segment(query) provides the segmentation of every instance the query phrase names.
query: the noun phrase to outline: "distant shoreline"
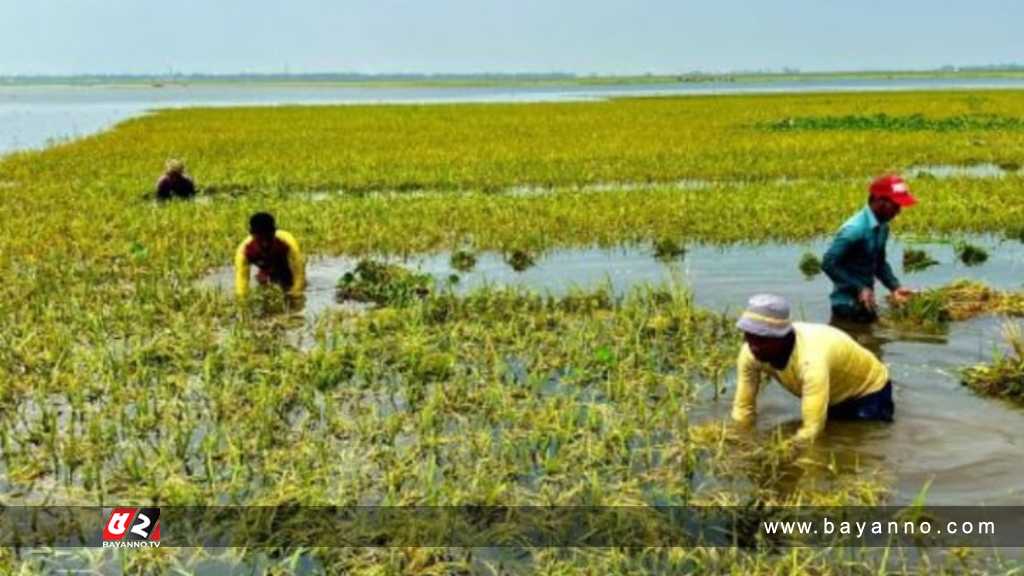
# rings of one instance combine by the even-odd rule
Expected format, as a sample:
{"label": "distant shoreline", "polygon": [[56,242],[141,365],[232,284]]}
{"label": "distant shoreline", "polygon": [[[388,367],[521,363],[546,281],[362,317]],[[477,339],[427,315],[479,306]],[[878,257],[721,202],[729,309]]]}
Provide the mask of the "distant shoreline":
{"label": "distant shoreline", "polygon": [[285,86],[345,88],[430,88],[515,87],[547,86],[554,87],[634,85],[686,85],[716,83],[754,83],[861,80],[952,79],[1024,79],[1024,68],[1009,68],[913,71],[794,72],[762,73],[711,74],[696,73],[668,75],[607,76],[541,75],[383,75],[307,74],[147,76],[118,75],[54,76],[0,76],[0,87],[114,87],[165,88],[200,86],[242,85],[276,87]]}

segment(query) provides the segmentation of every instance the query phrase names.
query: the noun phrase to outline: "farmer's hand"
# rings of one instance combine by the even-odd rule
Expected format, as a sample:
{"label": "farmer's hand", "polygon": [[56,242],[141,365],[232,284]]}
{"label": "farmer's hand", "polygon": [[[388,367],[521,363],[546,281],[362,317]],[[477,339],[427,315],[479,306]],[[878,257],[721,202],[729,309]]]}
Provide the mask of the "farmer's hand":
{"label": "farmer's hand", "polygon": [[270,273],[264,270],[258,270],[256,277],[259,284],[264,285],[268,284],[270,280]]}
{"label": "farmer's hand", "polygon": [[874,292],[872,288],[863,288],[858,296],[858,300],[868,311],[875,311],[877,308],[875,300]]}
{"label": "farmer's hand", "polygon": [[900,287],[893,291],[892,294],[893,298],[896,303],[902,303],[906,302],[909,298],[915,294],[915,291],[909,288],[904,287]]}

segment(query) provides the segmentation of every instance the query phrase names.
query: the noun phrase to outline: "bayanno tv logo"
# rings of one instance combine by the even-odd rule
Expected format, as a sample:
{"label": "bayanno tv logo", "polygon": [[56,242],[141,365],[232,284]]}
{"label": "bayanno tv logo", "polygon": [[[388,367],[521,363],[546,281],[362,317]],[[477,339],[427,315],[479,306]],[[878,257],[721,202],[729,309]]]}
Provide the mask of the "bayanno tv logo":
{"label": "bayanno tv logo", "polygon": [[148,548],[160,546],[160,508],[154,508],[116,507],[105,517],[106,521],[104,526],[102,548]]}

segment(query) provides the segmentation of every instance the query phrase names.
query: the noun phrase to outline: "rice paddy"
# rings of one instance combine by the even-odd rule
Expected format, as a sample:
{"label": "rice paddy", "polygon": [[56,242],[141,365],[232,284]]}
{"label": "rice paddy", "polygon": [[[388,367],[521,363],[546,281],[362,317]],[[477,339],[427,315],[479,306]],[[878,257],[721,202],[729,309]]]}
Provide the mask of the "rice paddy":
{"label": "rice paddy", "polygon": [[1024,337],[1018,324],[1009,323],[1004,326],[1004,336],[1009,351],[996,356],[991,363],[981,364],[965,368],[962,375],[963,383],[982,394],[1005,398],[1018,403],[1024,403]]}
{"label": "rice paddy", "polygon": [[[419,274],[383,264],[385,257],[452,250],[452,267],[472,271],[481,251],[499,252],[516,271],[536,266],[546,252],[569,247],[634,247],[685,264],[688,245],[803,241],[826,236],[864,203],[866,182],[877,173],[925,164],[1021,163],[1024,147],[1014,120],[1024,116],[1024,98],[1009,92],[935,93],[663,98],[568,104],[308,107],[167,110],[123,123],[107,133],[0,160],[0,217],[8,232],[0,238],[0,391],[3,503],[206,505],[544,505],[625,506],[729,504],[757,507],[785,504],[855,505],[884,503],[890,480],[885,469],[822,465],[793,450],[776,427],[740,437],[722,423],[692,416],[729,389],[739,341],[731,315],[699,308],[684,286],[652,285],[617,294],[604,285],[557,295],[497,286],[461,292],[430,286]],[[240,559],[218,551],[196,552],[235,567],[257,562],[276,572],[433,573],[524,571],[572,574],[686,570],[699,573],[878,573],[884,568],[934,574],[989,569],[988,553],[873,554],[826,549],[748,550],[727,548],[525,550],[513,560],[462,549],[308,549],[293,557]],[[213,268],[227,264],[256,210],[270,210],[310,255],[343,255],[364,259],[337,283],[338,294],[376,303],[371,312],[324,312],[311,325],[315,343],[306,350],[291,343],[292,305],[271,289],[243,303],[197,282]],[[1012,174],[1000,179],[957,178],[910,181],[921,202],[894,222],[894,233],[1015,235],[1024,212],[1024,178]],[[970,284],[913,299],[908,316],[955,320],[962,310],[1010,313],[1018,310],[1017,297]],[[208,202],[155,204],[144,197],[166,157],[184,158]],[[929,119],[878,138],[878,130],[844,126],[766,132],[762,126],[797,117],[881,116]],[[116,556],[126,572],[162,573],[196,566],[196,558],[162,550]],[[45,571],[49,559],[10,554],[0,558],[5,570]],[[64,561],[94,568],[112,560],[89,551],[75,551]],[[816,482],[792,482],[793,471],[811,466]],[[503,192],[515,186],[544,186],[544,193],[524,195]],[[706,181],[699,190],[673,186],[679,180]],[[311,203],[309,192],[331,192]]]}
{"label": "rice paddy", "polygon": [[939,329],[951,321],[964,321],[985,314],[996,314],[1016,317],[1024,315],[1024,293],[998,291],[978,282],[967,280],[959,280],[945,286],[926,290],[914,295],[905,303],[893,303],[885,320],[890,323],[900,326]]}

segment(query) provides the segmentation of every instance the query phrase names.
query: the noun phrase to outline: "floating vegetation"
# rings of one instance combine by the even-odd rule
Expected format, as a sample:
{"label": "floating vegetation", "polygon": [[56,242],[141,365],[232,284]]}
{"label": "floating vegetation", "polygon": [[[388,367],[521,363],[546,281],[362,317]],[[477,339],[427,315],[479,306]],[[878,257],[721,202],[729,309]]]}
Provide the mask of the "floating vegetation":
{"label": "floating vegetation", "polygon": [[433,280],[429,274],[419,274],[397,265],[384,263],[372,260],[360,260],[352,272],[346,272],[338,282],[336,296],[340,300],[353,300],[361,302],[371,302],[381,306],[402,307],[420,299],[429,293]]}
{"label": "floating vegetation", "polygon": [[904,272],[915,272],[924,270],[932,266],[939,264],[939,262],[933,259],[927,251],[916,249],[908,248],[904,250],[902,263]]}
{"label": "floating vegetation", "polygon": [[1024,335],[1018,323],[1006,323],[1004,327],[1004,339],[1009,348],[1009,353],[998,353],[990,363],[977,365],[966,368],[961,374],[963,383],[978,392],[985,395],[1006,398],[1024,405]]}
{"label": "floating vegetation", "polygon": [[684,244],[673,238],[663,238],[654,241],[654,257],[661,262],[670,262],[681,259],[685,256],[687,250]]}
{"label": "floating vegetation", "polygon": [[822,269],[822,263],[819,257],[812,253],[808,252],[803,254],[799,262],[799,268],[807,279],[811,279],[821,273]]}
{"label": "floating vegetation", "polygon": [[521,272],[535,265],[535,256],[526,250],[517,249],[505,254],[505,261],[517,272]]}
{"label": "floating vegetation", "polygon": [[476,255],[474,253],[464,250],[455,250],[450,257],[450,263],[453,269],[463,273],[471,271],[475,268],[477,261]]}
{"label": "floating vegetation", "polygon": [[1024,118],[989,115],[962,115],[939,118],[928,117],[922,114],[915,114],[900,116],[890,116],[884,112],[872,115],[820,116],[790,117],[765,125],[771,131],[827,131],[834,130],[898,132],[907,131],[960,132],[999,131],[1017,131],[1024,130]]}
{"label": "floating vegetation", "polygon": [[959,241],[954,244],[954,250],[958,258],[967,266],[975,266],[984,263],[988,258],[988,252],[983,248],[964,241]]}
{"label": "floating vegetation", "polygon": [[891,302],[890,310],[882,319],[888,323],[902,327],[931,328],[939,328],[951,321],[962,321],[986,314],[1004,314],[1014,316],[1024,316],[1024,293],[1004,292],[995,290],[981,283],[968,280],[959,280],[946,286],[928,290],[912,295],[908,300],[902,303]]}

